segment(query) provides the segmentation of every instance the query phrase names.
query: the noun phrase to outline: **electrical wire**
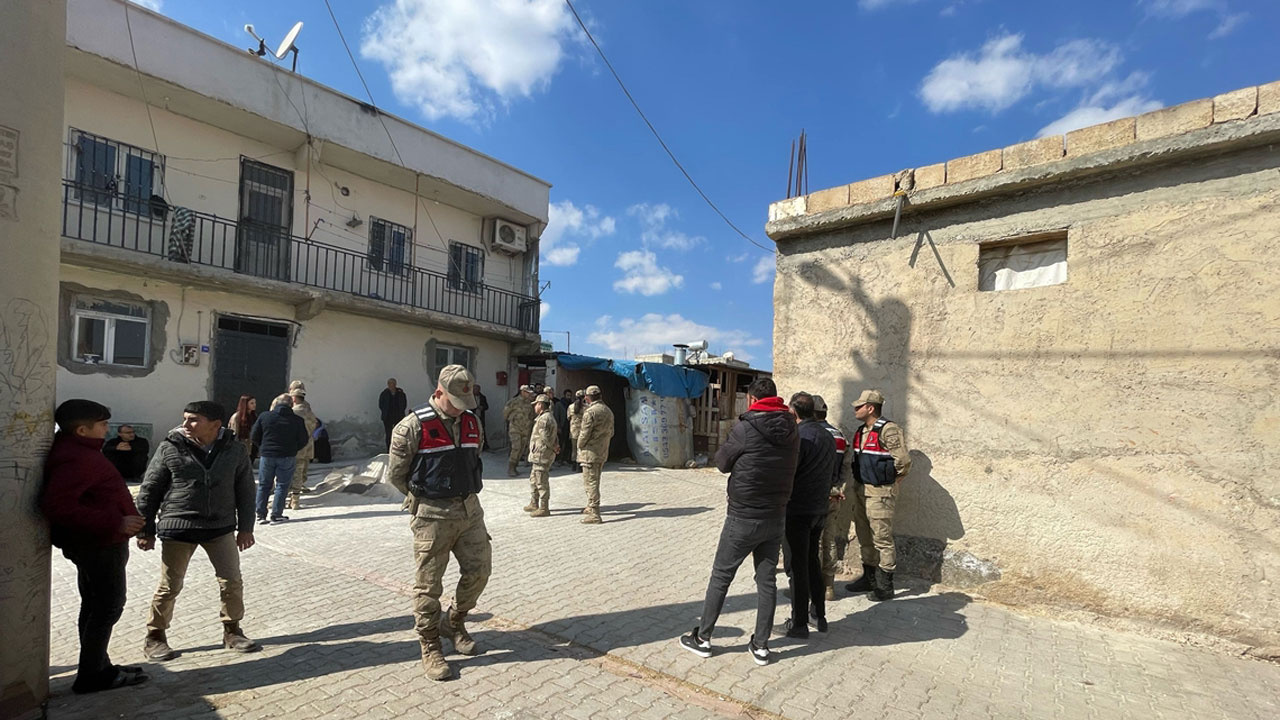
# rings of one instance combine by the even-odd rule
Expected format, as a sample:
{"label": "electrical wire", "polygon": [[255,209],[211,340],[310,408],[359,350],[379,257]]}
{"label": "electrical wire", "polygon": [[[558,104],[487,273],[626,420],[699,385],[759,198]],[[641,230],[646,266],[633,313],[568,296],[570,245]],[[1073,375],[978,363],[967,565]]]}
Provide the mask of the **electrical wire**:
{"label": "electrical wire", "polygon": [[645,114],[590,32],[570,0],[565,0],[566,5],[612,75],[622,91],[645,124],[671,160],[690,184],[713,211],[731,228],[741,237],[758,248],[773,255],[776,251],[754,240],[733,223],[708,196],[693,178],[660,135],[655,127]]}
{"label": "electrical wire", "polygon": [[[162,155],[155,126],[145,88],[136,53],[136,48],[132,31],[129,8],[129,2],[124,2],[124,14],[133,63],[133,68],[138,81],[140,91],[146,112],[155,148],[155,152]],[[166,184],[161,183],[161,191],[166,201],[172,204]]]}

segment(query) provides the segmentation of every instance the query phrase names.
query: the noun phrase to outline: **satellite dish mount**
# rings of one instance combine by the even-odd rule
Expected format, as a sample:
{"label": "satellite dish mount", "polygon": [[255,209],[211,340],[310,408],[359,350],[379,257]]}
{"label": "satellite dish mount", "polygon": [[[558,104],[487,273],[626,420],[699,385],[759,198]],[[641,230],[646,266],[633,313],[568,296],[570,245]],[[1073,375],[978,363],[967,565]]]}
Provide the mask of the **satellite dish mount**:
{"label": "satellite dish mount", "polygon": [[303,26],[303,22],[298,21],[291,29],[280,44],[275,53],[276,59],[283,59],[287,53],[292,52],[293,54],[291,71],[296,72],[297,61],[299,49],[296,45],[296,40],[299,33]]}

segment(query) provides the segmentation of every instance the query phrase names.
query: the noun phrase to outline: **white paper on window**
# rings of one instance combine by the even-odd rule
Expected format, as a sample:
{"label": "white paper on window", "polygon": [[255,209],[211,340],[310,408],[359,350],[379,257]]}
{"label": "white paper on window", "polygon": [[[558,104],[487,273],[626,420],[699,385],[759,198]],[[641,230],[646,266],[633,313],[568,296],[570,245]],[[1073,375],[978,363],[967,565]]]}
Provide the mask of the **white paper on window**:
{"label": "white paper on window", "polygon": [[1067,277],[1067,239],[1061,239],[1020,245],[1006,245],[979,249],[979,291],[997,291],[1032,288],[1066,283]]}

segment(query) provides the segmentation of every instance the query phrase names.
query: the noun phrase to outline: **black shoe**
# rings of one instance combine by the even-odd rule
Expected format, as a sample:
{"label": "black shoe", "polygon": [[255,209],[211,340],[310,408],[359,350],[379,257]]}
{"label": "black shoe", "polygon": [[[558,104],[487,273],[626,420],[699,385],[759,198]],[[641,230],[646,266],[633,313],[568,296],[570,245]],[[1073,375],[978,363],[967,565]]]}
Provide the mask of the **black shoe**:
{"label": "black shoe", "polygon": [[119,666],[111,666],[98,680],[91,682],[84,682],[78,678],[73,684],[72,689],[75,694],[86,694],[136,685],[146,682],[151,678],[138,667],[136,672],[126,671]]}
{"label": "black shoe", "polygon": [[768,664],[770,659],[770,650],[766,647],[760,647],[755,644],[754,639],[749,640],[749,650],[756,664],[763,666]]}
{"label": "black shoe", "polygon": [[791,638],[808,639],[810,634],[807,624],[798,624],[792,619],[788,619],[785,624],[785,636]]}
{"label": "black shoe", "polygon": [[871,591],[874,587],[874,579],[877,568],[872,565],[863,564],[863,575],[857,580],[844,586],[846,590],[853,593],[864,592]]}
{"label": "black shoe", "polygon": [[287,516],[282,515],[278,516],[275,516],[270,519],[270,522],[275,523],[287,522],[289,519]]}
{"label": "black shoe", "polygon": [[698,656],[704,658],[710,658],[712,655],[711,645],[709,639],[703,639],[699,637],[698,629],[695,627],[691,632],[680,637],[679,640],[681,646]]}
{"label": "black shoe", "polygon": [[257,523],[262,525],[266,525],[270,524],[270,520],[265,516],[258,516],[257,519]]}
{"label": "black shoe", "polygon": [[883,601],[891,599],[894,594],[893,573],[877,568],[875,572],[875,586],[872,592],[870,599],[876,601]]}

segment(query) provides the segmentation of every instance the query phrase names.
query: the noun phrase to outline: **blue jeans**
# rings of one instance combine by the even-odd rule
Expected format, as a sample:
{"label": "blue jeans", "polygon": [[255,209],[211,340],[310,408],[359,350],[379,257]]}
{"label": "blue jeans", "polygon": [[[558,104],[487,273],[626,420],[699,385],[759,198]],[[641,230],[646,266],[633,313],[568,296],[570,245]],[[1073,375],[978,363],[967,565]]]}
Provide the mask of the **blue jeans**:
{"label": "blue jeans", "polygon": [[707,639],[711,637],[725,601],[728,589],[739,567],[748,556],[752,556],[757,592],[756,628],[752,638],[757,647],[766,647],[771,633],[776,607],[776,590],[775,571],[784,529],[784,518],[756,519],[741,518],[727,515],[713,563],[712,571],[705,597],[699,632],[701,638]]}
{"label": "blue jeans", "polygon": [[256,513],[259,519],[266,517],[268,500],[272,495],[274,486],[274,496],[272,506],[272,519],[279,517],[284,513],[286,499],[296,464],[296,458],[292,456],[286,457],[275,457],[261,456],[260,461],[260,474],[256,502]]}

